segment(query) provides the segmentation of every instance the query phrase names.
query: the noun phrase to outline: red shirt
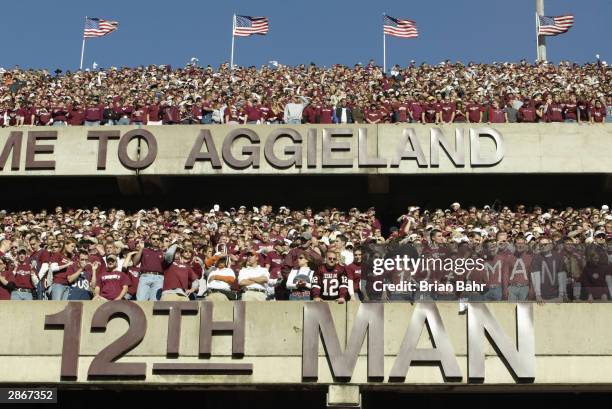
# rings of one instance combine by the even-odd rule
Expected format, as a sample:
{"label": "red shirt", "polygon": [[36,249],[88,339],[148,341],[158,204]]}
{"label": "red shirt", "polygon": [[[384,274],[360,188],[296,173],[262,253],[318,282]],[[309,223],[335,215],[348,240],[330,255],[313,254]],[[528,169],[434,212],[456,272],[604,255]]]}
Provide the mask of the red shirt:
{"label": "red shirt", "polygon": [[164,276],[163,291],[177,289],[188,290],[191,286],[192,282],[198,279],[197,275],[191,267],[190,265],[181,263],[174,261],[164,272]]}
{"label": "red shirt", "polygon": [[324,300],[336,300],[343,297],[346,301],[348,297],[348,278],[345,267],[337,265],[330,269],[327,265],[321,265],[316,271],[313,276],[311,294],[312,298],[320,298]]}
{"label": "red shirt", "polygon": [[130,121],[133,122],[141,122],[146,125],[147,119],[147,109],[144,107],[140,107],[142,108],[137,108],[133,110],[130,116]]}
{"label": "red shirt", "polygon": [[474,103],[467,103],[466,108],[468,116],[470,122],[476,123],[480,122],[480,116],[482,111],[483,113],[483,109],[481,105]]}
{"label": "red shirt", "polygon": [[82,109],[70,109],[68,116],[68,124],[69,124],[73,126],[78,126],[83,125],[85,116],[85,111]]}
{"label": "red shirt", "polygon": [[562,113],[563,107],[561,104],[555,103],[551,103],[548,107],[546,114],[546,121],[549,122],[563,122],[563,117]]}
{"label": "red shirt", "polygon": [[[56,284],[69,285],[67,278],[69,270],[69,267],[66,267],[54,273],[53,274],[53,283]],[[49,263],[57,263],[60,267],[74,260],[69,258],[62,253],[58,252],[51,255]]]}
{"label": "red shirt", "polygon": [[332,124],[333,122],[333,108],[328,106],[325,106],[320,109],[319,114],[319,119],[320,117],[319,123],[324,124]]}
{"label": "red shirt", "polygon": [[84,118],[87,121],[93,122],[96,121],[102,121],[103,119],[103,112],[104,108],[103,105],[99,105],[95,106],[91,106],[86,108]]}
{"label": "red shirt", "polygon": [[505,123],[505,113],[503,109],[501,108],[493,108],[491,107],[489,111],[489,122],[494,123]]}
{"label": "red shirt", "polygon": [[[0,284],[0,300],[9,300],[11,299],[11,295],[7,288],[1,283]],[[0,272],[0,276],[1,276],[6,279],[9,280],[10,276],[10,273],[6,271],[2,272]]]}
{"label": "red shirt", "polygon": [[456,108],[456,104],[452,102],[443,102],[440,106],[440,110],[442,118],[442,121],[446,122],[450,122],[453,114],[455,112]]}
{"label": "red shirt", "polygon": [[260,108],[259,108],[255,106],[250,106],[246,105],[245,110],[247,117],[247,121],[256,121],[261,120],[262,116],[262,112],[261,112]]}
{"label": "red shirt", "polygon": [[129,267],[127,270],[127,277],[128,275],[130,281],[128,287],[128,294],[129,294],[134,298],[136,294],[138,286],[139,281],[140,269],[136,267]]}
{"label": "red shirt", "polygon": [[397,122],[407,122],[408,120],[408,112],[409,108],[408,104],[404,103],[401,103],[396,105],[395,109],[396,113],[396,118]]}
{"label": "red shirt", "polygon": [[149,117],[149,121],[153,121],[156,122],[160,120],[160,108],[158,104],[152,104],[147,107],[147,109]]}
{"label": "red shirt", "polygon": [[162,266],[163,256],[163,252],[160,250],[155,250],[147,248],[143,248],[140,264],[140,268],[142,273],[155,272],[162,273],[164,270]]}
{"label": "red shirt", "polygon": [[27,262],[17,265],[16,269],[12,273],[12,280],[15,284],[17,288],[30,289],[35,289],[31,279],[31,275],[34,271],[29,263]]}
{"label": "red shirt", "polygon": [[96,286],[100,287],[100,296],[108,300],[113,300],[117,298],[121,293],[123,286],[129,286],[130,282],[130,279],[126,273],[119,271],[114,271],[110,272],[105,272],[98,277]]}
{"label": "red shirt", "polygon": [[425,120],[428,123],[434,123],[436,119],[436,115],[438,111],[436,104],[425,104],[424,108]]}
{"label": "red shirt", "polygon": [[606,116],[606,111],[605,107],[600,107],[599,109],[594,106],[589,109],[589,112],[594,121],[595,122],[599,123],[604,122],[604,120]]}

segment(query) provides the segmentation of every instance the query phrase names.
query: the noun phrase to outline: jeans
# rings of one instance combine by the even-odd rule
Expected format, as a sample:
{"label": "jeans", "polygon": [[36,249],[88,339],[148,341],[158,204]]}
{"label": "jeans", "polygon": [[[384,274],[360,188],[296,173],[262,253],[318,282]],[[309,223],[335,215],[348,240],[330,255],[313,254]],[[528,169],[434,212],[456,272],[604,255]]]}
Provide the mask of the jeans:
{"label": "jeans", "polygon": [[123,117],[121,118],[114,123],[117,125],[129,125],[129,119],[125,117]]}
{"label": "jeans", "polygon": [[502,290],[501,286],[496,286],[498,287],[491,287],[485,292],[484,297],[485,301],[501,301],[502,299]]}
{"label": "jeans", "polygon": [[291,293],[289,296],[289,300],[292,301],[310,301],[310,295],[306,293],[303,293],[297,292],[295,293]]}
{"label": "jeans", "polygon": [[66,126],[66,122],[64,121],[54,121],[52,124],[53,127]]}
{"label": "jeans", "polygon": [[211,124],[212,122],[212,113],[208,113],[210,114],[204,114],[200,121],[201,124]]}
{"label": "jeans", "polygon": [[163,275],[158,275],[145,273],[140,276],[136,297],[137,301],[156,301],[160,299],[161,292],[163,285]]}
{"label": "jeans", "polygon": [[48,298],[45,291],[44,283],[44,279],[42,280],[40,280],[36,286],[36,292],[38,301],[39,300],[43,300]]}
{"label": "jeans", "polygon": [[141,121],[133,121],[129,124],[134,125],[143,125],[143,122]]}
{"label": "jeans", "polygon": [[11,300],[33,300],[33,298],[32,293],[16,291],[12,291],[11,294]]}
{"label": "jeans", "polygon": [[564,122],[567,123],[576,123],[577,121],[573,119],[565,119]]}
{"label": "jeans", "polygon": [[297,125],[301,124],[301,119],[288,119],[286,123],[289,124],[299,124]]}
{"label": "jeans", "polygon": [[100,125],[100,121],[87,121],[87,119],[84,123],[84,126],[98,126]]}
{"label": "jeans", "polygon": [[108,126],[112,126],[116,124],[116,121],[112,119],[107,119],[106,123],[103,125]]}
{"label": "jeans", "polygon": [[528,296],[529,290],[529,286],[525,285],[526,286],[520,286],[510,285],[508,288],[508,301],[526,301]]}
{"label": "jeans", "polygon": [[65,285],[57,283],[53,283],[51,287],[51,299],[54,300],[68,300],[70,286]]}

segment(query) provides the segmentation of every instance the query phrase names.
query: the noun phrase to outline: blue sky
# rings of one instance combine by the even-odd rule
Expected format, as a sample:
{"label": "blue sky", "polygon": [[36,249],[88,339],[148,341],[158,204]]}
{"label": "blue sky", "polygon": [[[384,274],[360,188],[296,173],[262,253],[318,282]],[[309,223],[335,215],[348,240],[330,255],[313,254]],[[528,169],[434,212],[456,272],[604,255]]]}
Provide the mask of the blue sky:
{"label": "blue sky", "polygon": [[[387,39],[387,64],[399,63],[404,66],[410,61],[436,63],[445,59],[481,62],[535,60],[535,0],[496,1],[492,0],[451,0],[414,2],[394,0],[365,1],[329,0],[291,1],[273,0],[249,1],[245,0],[205,1],[172,0],[167,2],[67,0],[54,1],[32,0],[16,2],[3,2],[0,35],[4,40],[0,57],[0,66],[7,68],[16,65],[26,68],[75,69],[79,64],[84,15],[120,21],[120,29],[106,37],[87,41],[84,66],[91,66],[93,60],[103,67],[127,65],[168,64],[181,67],[192,57],[197,57],[201,65],[210,64],[214,66],[229,60],[231,40],[231,17],[233,13],[270,17],[270,31],[268,35],[236,39],[235,63],[241,65],[262,65],[272,60],[291,65],[314,62],[319,65],[366,63],[370,58],[382,63],[382,13],[416,20],[420,35],[418,39]],[[593,60],[598,52],[605,61],[612,62],[612,0],[546,0],[545,15],[575,14],[575,26],[566,34],[548,38],[548,59],[552,61],[569,60],[581,63]]]}

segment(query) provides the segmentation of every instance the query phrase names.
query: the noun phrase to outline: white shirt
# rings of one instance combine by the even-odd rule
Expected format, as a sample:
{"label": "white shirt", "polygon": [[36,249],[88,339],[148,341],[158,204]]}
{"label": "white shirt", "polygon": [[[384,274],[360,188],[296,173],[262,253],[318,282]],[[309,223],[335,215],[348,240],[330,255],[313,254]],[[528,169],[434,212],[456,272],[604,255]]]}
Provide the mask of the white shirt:
{"label": "white shirt", "polygon": [[[306,283],[306,289],[311,289],[311,283],[314,272],[313,270],[306,266],[307,267],[301,267],[298,269],[292,269],[288,277],[286,285],[287,289],[292,290],[297,290],[297,282],[296,277],[301,276],[300,279],[304,279]],[[305,279],[303,278],[304,276],[309,278]]]}
{"label": "white shirt", "polygon": [[350,250],[345,249],[341,251],[340,255],[342,264],[347,266],[348,265],[352,264],[354,259],[353,252]]}
{"label": "white shirt", "polygon": [[231,290],[230,284],[224,281],[216,280],[214,276],[232,276],[235,280],[235,275],[234,271],[230,268],[226,267],[227,268],[213,270],[208,276],[207,285],[209,289],[228,291],[232,291]]}
{"label": "white shirt", "polygon": [[[266,268],[258,266],[252,267],[247,266],[241,269],[238,276],[238,282],[239,282],[245,279],[250,279],[258,277],[264,276],[269,279],[270,277],[269,272]],[[243,287],[245,288],[265,291],[267,286],[260,284],[254,283]]]}

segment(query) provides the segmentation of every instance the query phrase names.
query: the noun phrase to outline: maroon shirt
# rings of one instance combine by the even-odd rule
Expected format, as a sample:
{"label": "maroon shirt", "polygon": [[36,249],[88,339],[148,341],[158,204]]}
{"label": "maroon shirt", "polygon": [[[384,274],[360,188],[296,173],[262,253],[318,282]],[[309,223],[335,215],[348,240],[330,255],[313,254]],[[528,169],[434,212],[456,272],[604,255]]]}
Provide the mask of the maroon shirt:
{"label": "maroon shirt", "polygon": [[178,107],[174,106],[166,106],[162,108],[162,119],[163,123],[179,123],[180,121],[180,112]]}
{"label": "maroon shirt", "polygon": [[396,120],[399,122],[407,122],[408,120],[408,114],[409,108],[408,104],[402,103],[398,104],[397,104],[395,109],[396,115]]}
{"label": "maroon shirt", "polygon": [[34,271],[29,263],[27,262],[17,265],[16,269],[12,273],[12,280],[17,288],[28,289],[35,289],[31,279],[31,275]]}
{"label": "maroon shirt", "polygon": [[329,106],[324,106],[320,109],[319,114],[319,119],[320,117],[319,123],[324,124],[332,124],[333,122],[333,108]]}
{"label": "maroon shirt", "polygon": [[379,111],[377,110],[368,110],[368,111],[365,116],[366,119],[370,121],[376,121],[381,119],[381,115]]}
{"label": "maroon shirt", "polygon": [[519,109],[518,116],[520,122],[524,122],[529,123],[535,122],[536,118],[536,114],[535,109],[531,104],[526,103]]}
{"label": "maroon shirt", "polygon": [[577,120],[577,108],[576,103],[570,102],[568,102],[564,104],[563,110],[564,118],[567,119],[573,120]]}
{"label": "maroon shirt", "polygon": [[337,265],[330,269],[327,265],[321,265],[315,272],[312,281],[311,298],[320,298],[324,300],[336,300],[344,297],[345,301],[348,297],[348,278],[346,270],[343,266]]}
{"label": "maroon shirt", "polygon": [[483,109],[481,105],[474,103],[469,103],[466,105],[466,109],[468,116],[470,122],[476,123],[480,122],[480,116],[482,111],[483,113]]}
{"label": "maroon shirt", "polygon": [[491,107],[489,111],[489,122],[494,123],[505,123],[505,111],[501,108],[493,108]]}
{"label": "maroon shirt", "polygon": [[123,286],[129,286],[130,282],[130,279],[126,273],[119,271],[113,271],[111,272],[105,272],[100,275],[97,280],[96,286],[100,288],[100,296],[108,300],[113,300],[117,298],[121,293]]}
{"label": "maroon shirt", "polygon": [[589,112],[594,121],[595,122],[599,123],[604,122],[604,120],[606,116],[606,111],[605,107],[596,108],[594,106],[589,109]]}
{"label": "maroon shirt", "polygon": [[247,117],[247,121],[257,121],[262,119],[262,113],[259,107],[254,106],[250,106],[246,105],[245,110]]}
{"label": "maroon shirt", "polygon": [[137,108],[133,110],[130,116],[130,121],[133,122],[141,122],[146,125],[147,119],[147,109],[144,107],[140,107],[142,108]]}
{"label": "maroon shirt", "polygon": [[171,264],[168,267],[164,272],[164,276],[163,291],[177,289],[188,290],[191,286],[192,282],[198,279],[197,275],[191,267],[190,265],[180,263],[175,261]]}
{"label": "maroon shirt", "polygon": [[422,112],[423,110],[422,105],[417,102],[412,102],[408,105],[410,106],[410,110],[412,117],[415,121],[420,121]]}
{"label": "maroon shirt", "polygon": [[436,115],[438,111],[437,106],[435,103],[433,104],[425,104],[424,108],[425,120],[428,123],[434,123],[436,119]]}
{"label": "maroon shirt", "polygon": [[160,120],[160,108],[158,104],[152,104],[147,107],[148,114],[149,116],[149,120],[155,122]]}
{"label": "maroon shirt", "polygon": [[561,104],[557,103],[551,103],[548,107],[548,108],[545,114],[546,116],[546,121],[549,122],[563,122],[563,114],[562,116],[563,107]]}
{"label": "maroon shirt", "polygon": [[453,114],[455,112],[456,108],[456,104],[452,102],[443,102],[440,107],[440,110],[443,122],[450,122]]}
{"label": "maroon shirt", "polygon": [[[69,268],[70,266],[62,269],[54,273],[53,274],[53,283],[55,284],[70,285],[67,279]],[[67,257],[62,253],[57,252],[51,255],[49,263],[56,263],[60,266],[64,265],[72,261],[71,259]]]}
{"label": "maroon shirt", "polygon": [[161,273],[164,271],[162,264],[163,260],[163,252],[160,250],[155,250],[147,248],[143,248],[140,264],[140,268],[142,273],[154,272]]}
{"label": "maroon shirt", "polygon": [[355,293],[361,292],[360,291],[361,269],[361,264],[352,263],[347,266],[346,265],[347,276],[349,280],[352,280],[353,284],[353,289]]}
{"label": "maroon shirt", "polygon": [[73,126],[78,126],[83,125],[84,122],[85,112],[83,109],[70,109],[68,116],[68,124],[69,124]]}
{"label": "maroon shirt", "polygon": [[98,105],[96,106],[91,106],[86,108],[85,111],[84,119],[89,122],[102,121],[103,119],[103,112],[104,108],[103,105]]}
{"label": "maroon shirt", "polygon": [[[11,299],[11,295],[7,288],[1,283],[0,284],[0,301],[3,300],[9,300]],[[10,277],[10,273],[6,271],[2,272],[0,272],[0,276],[1,276],[7,280],[9,280]]]}
{"label": "maroon shirt", "polygon": [[139,282],[140,269],[136,267],[128,267],[127,270],[126,275],[128,276],[129,280],[128,291],[127,293],[131,295],[133,299],[134,298],[136,294]]}

